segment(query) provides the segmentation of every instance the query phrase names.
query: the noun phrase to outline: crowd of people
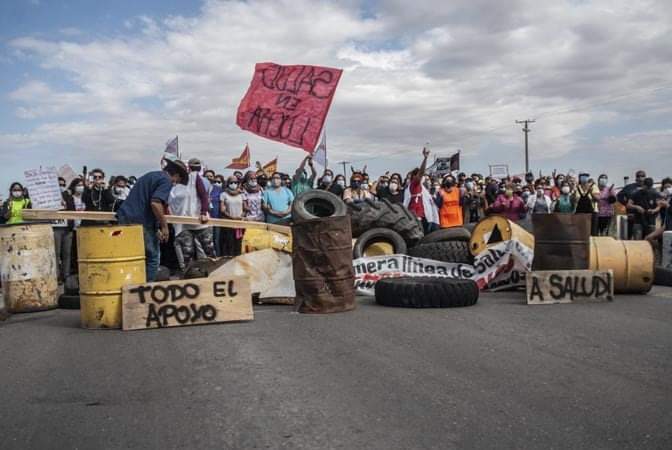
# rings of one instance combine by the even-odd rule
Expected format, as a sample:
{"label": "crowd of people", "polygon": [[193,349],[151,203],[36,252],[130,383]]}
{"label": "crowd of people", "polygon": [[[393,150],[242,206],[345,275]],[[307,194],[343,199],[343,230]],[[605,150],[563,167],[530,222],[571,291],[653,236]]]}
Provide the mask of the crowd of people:
{"label": "crowd of people", "polygon": [[[282,172],[266,173],[262,169],[234,172],[227,177],[205,167],[195,157],[186,162],[164,158],[162,170],[136,177],[114,176],[107,179],[104,170],[95,169],[71,180],[59,179],[63,210],[116,212],[120,223],[144,224],[149,280],[153,279],[160,260],[171,259],[176,270],[185,271],[191,260],[219,256],[235,256],[241,253],[243,230],[208,226],[210,217],[281,224],[291,224],[291,205],[297,195],[312,189],[326,190],[341,198],[348,204],[382,200],[403,205],[419,219],[425,232],[477,222],[489,214],[500,214],[515,222],[528,220],[532,214],[565,213],[591,213],[594,236],[613,233],[614,217],[619,214],[628,217],[629,239],[657,238],[663,230],[672,229],[672,208],[667,207],[672,196],[672,178],[665,178],[658,185],[641,170],[635,174],[635,181],[617,190],[606,174],[592,175],[588,173],[571,174],[553,173],[547,176],[528,173],[521,177],[496,177],[452,172],[442,175],[428,171],[429,150],[423,149],[421,164],[406,174],[386,172],[373,180],[366,171],[352,168],[348,177],[325,168],[319,176],[310,156],[306,157],[291,176]],[[54,224],[61,279],[73,272],[73,235],[78,227],[89,225],[86,221],[70,221]],[[29,193],[18,181],[10,184],[9,197],[2,205],[0,220],[9,224],[22,223],[22,210],[31,207]],[[166,224],[165,214],[199,218],[199,225]]]}

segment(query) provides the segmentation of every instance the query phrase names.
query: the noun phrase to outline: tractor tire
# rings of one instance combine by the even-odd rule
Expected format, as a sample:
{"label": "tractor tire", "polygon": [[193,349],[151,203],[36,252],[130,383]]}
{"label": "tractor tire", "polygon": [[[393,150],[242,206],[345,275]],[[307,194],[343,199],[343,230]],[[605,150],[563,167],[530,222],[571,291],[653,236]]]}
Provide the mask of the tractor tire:
{"label": "tractor tire", "polygon": [[420,244],[448,241],[463,241],[468,242],[471,238],[471,232],[465,228],[461,227],[452,227],[450,228],[445,228],[434,231],[424,236],[419,243]]}
{"label": "tractor tire", "polygon": [[469,242],[461,241],[444,241],[442,242],[436,242],[421,244],[411,248],[407,253],[411,256],[450,263],[454,263],[473,264],[474,259],[469,250]]}
{"label": "tractor tire", "polygon": [[347,216],[347,207],[343,201],[337,196],[325,190],[314,189],[300,194],[294,201],[292,207],[292,222],[298,223],[320,218],[331,217]]}
{"label": "tractor tire", "polygon": [[377,242],[383,242],[391,244],[393,248],[393,254],[405,254],[407,250],[407,245],[403,238],[393,230],[385,228],[374,228],[364,233],[357,239],[353,248],[353,259],[357,259],[365,256],[367,247]]}
{"label": "tractor tire", "polygon": [[410,245],[417,243],[424,235],[421,224],[413,214],[401,204],[395,204],[386,199],[378,201],[368,199],[361,203],[349,205],[349,211],[351,216],[352,232],[354,238],[357,238],[367,231],[373,228],[388,228],[398,233]]}
{"label": "tractor tire", "polygon": [[477,284],[472,280],[429,277],[402,277],[400,278],[383,278],[376,283],[375,290],[375,300],[377,304],[385,306],[422,308],[438,308],[471,306],[477,303],[479,291]]}

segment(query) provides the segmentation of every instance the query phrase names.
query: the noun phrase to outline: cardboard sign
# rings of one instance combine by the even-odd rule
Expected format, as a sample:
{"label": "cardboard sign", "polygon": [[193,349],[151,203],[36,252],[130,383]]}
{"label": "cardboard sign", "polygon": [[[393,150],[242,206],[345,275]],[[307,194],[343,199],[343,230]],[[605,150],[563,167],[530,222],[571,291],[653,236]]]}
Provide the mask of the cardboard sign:
{"label": "cardboard sign", "polygon": [[66,180],[66,186],[70,186],[69,185],[72,181],[73,180],[79,176],[68,164],[61,166],[58,170],[58,175]]}
{"label": "cardboard sign", "polygon": [[55,167],[48,167],[24,171],[25,180],[33,208],[38,209],[62,209],[62,197],[58,181],[58,175]]}
{"label": "cardboard sign", "polygon": [[578,270],[560,270],[556,271],[532,271],[526,275],[527,304],[543,304],[570,303],[585,300],[598,301],[613,300],[614,285],[613,274],[612,270],[604,271]]}
{"label": "cardboard sign", "polygon": [[343,70],[325,67],[302,65],[284,66],[272,63],[258,63],[249,88],[239,106],[237,113],[237,125],[241,128],[263,137],[303,149],[312,154],[316,147],[335,91]]}
{"label": "cardboard sign", "polygon": [[151,283],[124,286],[122,290],[122,330],[130,330],[195,325],[236,321],[253,320],[253,314],[249,280],[244,277],[216,277]]}

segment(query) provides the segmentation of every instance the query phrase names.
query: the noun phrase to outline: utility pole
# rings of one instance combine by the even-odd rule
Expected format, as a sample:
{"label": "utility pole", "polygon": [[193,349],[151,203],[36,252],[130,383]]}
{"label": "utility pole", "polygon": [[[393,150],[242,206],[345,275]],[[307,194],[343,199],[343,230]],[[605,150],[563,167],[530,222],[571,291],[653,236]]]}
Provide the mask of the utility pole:
{"label": "utility pole", "polygon": [[520,124],[524,124],[524,128],[521,129],[525,135],[525,173],[527,174],[529,171],[529,163],[528,140],[528,134],[531,130],[529,128],[528,124],[536,121],[531,119],[527,119],[525,120],[516,120],[515,123]]}
{"label": "utility pole", "polygon": [[349,164],[351,163],[348,161],[340,161],[342,162],[338,162],[338,164],[342,164],[343,166],[343,174],[346,178],[347,180],[346,165]]}

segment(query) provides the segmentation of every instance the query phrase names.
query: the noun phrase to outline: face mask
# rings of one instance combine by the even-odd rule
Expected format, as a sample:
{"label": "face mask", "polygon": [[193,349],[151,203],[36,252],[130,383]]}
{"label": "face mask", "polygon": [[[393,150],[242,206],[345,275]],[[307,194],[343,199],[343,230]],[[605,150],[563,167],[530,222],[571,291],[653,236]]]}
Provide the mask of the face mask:
{"label": "face mask", "polygon": [[228,185],[229,189],[237,189],[238,187],[238,183],[229,183]]}
{"label": "face mask", "polygon": [[23,191],[18,190],[14,190],[13,192],[12,190],[12,196],[15,198],[19,198],[23,196]]}
{"label": "face mask", "polygon": [[530,193],[526,191],[523,191],[522,195],[521,195],[524,200],[527,200],[529,197]]}
{"label": "face mask", "polygon": [[61,193],[63,193],[66,189],[66,187],[64,186],[59,186]]}
{"label": "face mask", "polygon": [[275,187],[280,187],[282,183],[283,182],[279,179],[273,179],[272,181],[272,185]]}
{"label": "face mask", "polygon": [[544,191],[541,189],[540,189],[536,191],[536,195],[539,197],[543,197],[544,195]]}
{"label": "face mask", "polygon": [[474,187],[474,186],[473,182],[466,182],[465,185],[468,190],[472,190]]}
{"label": "face mask", "polygon": [[215,181],[213,184],[216,186],[220,187],[222,186],[222,182],[218,181]]}
{"label": "face mask", "polygon": [[584,184],[588,182],[588,177],[582,176],[580,177],[579,178],[579,183]]}
{"label": "face mask", "polygon": [[389,190],[394,193],[395,192],[397,191],[399,186],[398,184],[399,183],[393,182],[389,184]]}
{"label": "face mask", "polygon": [[569,194],[570,190],[569,186],[564,186],[561,188],[561,192],[564,194]]}
{"label": "face mask", "polygon": [[84,190],[84,186],[83,185],[79,185],[75,187],[75,192],[80,194],[83,193]]}
{"label": "face mask", "polygon": [[513,194],[513,191],[509,189],[505,190],[505,196],[508,198],[512,198]]}
{"label": "face mask", "polygon": [[249,186],[252,187],[256,187],[258,184],[256,180],[250,180],[248,183]]}
{"label": "face mask", "polygon": [[602,178],[598,179],[598,184],[600,187],[604,187],[607,186],[608,180],[605,178]]}
{"label": "face mask", "polygon": [[332,177],[327,175],[328,176],[324,176],[322,180],[324,184],[325,183],[331,183],[332,179]]}
{"label": "face mask", "polygon": [[361,184],[361,182],[359,181],[351,181],[351,186],[353,189],[357,189],[360,188]]}
{"label": "face mask", "polygon": [[361,189],[364,190],[368,190],[369,188],[369,187],[368,183],[362,183],[361,185]]}
{"label": "face mask", "polygon": [[381,182],[380,185],[383,188],[388,187],[389,184],[386,182]]}
{"label": "face mask", "polygon": [[345,185],[345,181],[341,179],[340,179],[336,181],[336,184],[342,187],[346,186]]}
{"label": "face mask", "polygon": [[666,195],[667,194],[669,195],[672,194],[672,186],[665,188]]}

